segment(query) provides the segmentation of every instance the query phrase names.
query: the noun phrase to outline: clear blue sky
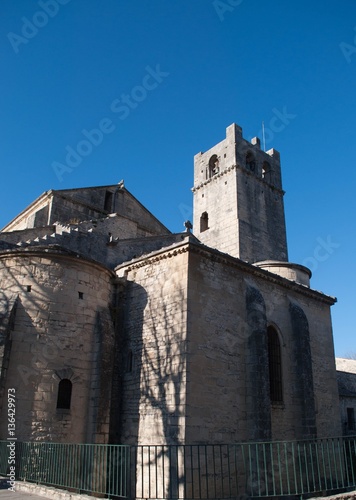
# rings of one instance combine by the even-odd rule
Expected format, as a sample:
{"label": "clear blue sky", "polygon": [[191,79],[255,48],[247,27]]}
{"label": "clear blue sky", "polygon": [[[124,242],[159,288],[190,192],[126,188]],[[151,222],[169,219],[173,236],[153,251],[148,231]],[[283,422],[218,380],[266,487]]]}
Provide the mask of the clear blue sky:
{"label": "clear blue sky", "polygon": [[[310,266],[313,270],[312,287],[338,298],[338,303],[332,308],[336,354],[340,356],[356,351],[354,314],[356,294],[355,248],[356,128],[355,118],[356,70],[356,2],[351,0],[153,0],[2,0],[0,4],[0,51],[2,71],[0,82],[0,102],[1,228],[45,190],[112,184],[124,179],[126,187],[173,232],[182,231],[184,219],[191,218],[194,153],[206,150],[225,137],[225,128],[234,122],[242,126],[246,139],[260,134],[261,122],[265,122],[267,148],[273,147],[281,152],[290,260]],[[83,156],[77,166],[55,171],[54,162],[66,166],[67,147],[81,149]],[[89,131],[100,126],[104,131],[90,151],[85,148],[83,130]],[[284,123],[274,117],[282,113]]]}

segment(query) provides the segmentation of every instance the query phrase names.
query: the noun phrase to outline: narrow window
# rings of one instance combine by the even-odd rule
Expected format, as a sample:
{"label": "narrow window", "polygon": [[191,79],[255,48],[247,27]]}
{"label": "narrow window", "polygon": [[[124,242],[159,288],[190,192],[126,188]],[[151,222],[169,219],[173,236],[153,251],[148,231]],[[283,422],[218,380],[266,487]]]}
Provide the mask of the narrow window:
{"label": "narrow window", "polygon": [[111,213],[112,211],[112,205],[113,197],[113,193],[109,191],[106,191],[105,195],[104,210]]}
{"label": "narrow window", "polygon": [[277,331],[271,326],[267,328],[268,344],[269,371],[270,393],[270,398],[272,402],[283,402],[282,376],[281,350],[279,337]]}
{"label": "narrow window", "polygon": [[349,408],[351,407],[347,408],[347,424],[348,430],[355,430],[355,417],[354,408]]}
{"label": "narrow window", "polygon": [[133,369],[133,354],[132,350],[129,350],[127,358],[127,362],[126,371],[129,373],[131,373]]}
{"label": "narrow window", "polygon": [[57,408],[58,409],[70,409],[71,402],[72,386],[72,382],[68,379],[62,379],[59,383],[58,387]]}
{"label": "narrow window", "polygon": [[82,300],[84,299],[84,293],[79,291],[78,292],[78,298]]}
{"label": "narrow window", "polygon": [[209,161],[209,178],[210,178],[219,173],[219,162],[218,158],[216,154],[213,154]]}
{"label": "narrow window", "polygon": [[262,178],[266,180],[267,182],[271,182],[271,168],[270,164],[266,161],[264,161],[262,167]]}
{"label": "narrow window", "polygon": [[29,292],[31,292],[32,288],[32,286],[31,285],[27,285],[26,287],[26,291]]}
{"label": "narrow window", "polygon": [[256,163],[253,155],[251,151],[248,151],[246,154],[246,167],[251,171],[255,171]]}
{"label": "narrow window", "polygon": [[209,219],[208,214],[207,212],[203,212],[200,218],[200,232],[203,232],[209,229]]}

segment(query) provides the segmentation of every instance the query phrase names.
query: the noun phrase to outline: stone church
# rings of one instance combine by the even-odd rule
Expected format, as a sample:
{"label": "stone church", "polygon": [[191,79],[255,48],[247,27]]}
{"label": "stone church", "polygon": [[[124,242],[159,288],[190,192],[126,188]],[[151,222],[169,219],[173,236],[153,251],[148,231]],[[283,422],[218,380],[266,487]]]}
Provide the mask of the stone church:
{"label": "stone church", "polygon": [[194,157],[193,226],[187,222],[185,232],[173,234],[120,183],[107,186],[46,191],[0,231],[0,439],[7,439],[7,397],[9,389],[16,391],[17,440],[87,443],[165,444],[229,443],[246,441],[299,439],[342,435],[330,310],[336,299],[310,288],[311,271],[288,261],[280,156],[276,150],[262,151],[258,138],[244,140],[240,126],[233,124],[226,129],[226,138],[205,152]]}

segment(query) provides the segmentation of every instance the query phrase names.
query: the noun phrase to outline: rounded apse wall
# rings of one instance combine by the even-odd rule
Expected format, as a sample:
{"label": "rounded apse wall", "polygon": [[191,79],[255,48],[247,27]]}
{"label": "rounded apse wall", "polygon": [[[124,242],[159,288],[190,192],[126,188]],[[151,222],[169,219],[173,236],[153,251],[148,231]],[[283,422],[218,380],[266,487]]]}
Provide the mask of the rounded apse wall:
{"label": "rounded apse wall", "polygon": [[[10,387],[16,390],[16,437],[20,440],[39,440],[61,442],[89,442],[106,440],[108,420],[106,416],[110,386],[107,381],[112,367],[114,332],[110,311],[113,273],[101,265],[57,249],[36,249],[5,252],[0,255],[0,298],[5,316],[7,308],[18,296],[16,311],[3,336],[5,349],[0,364],[2,368],[2,390],[4,399]],[[7,435],[6,418],[0,418],[0,438],[5,439]],[[3,401],[3,412],[6,406]]]}

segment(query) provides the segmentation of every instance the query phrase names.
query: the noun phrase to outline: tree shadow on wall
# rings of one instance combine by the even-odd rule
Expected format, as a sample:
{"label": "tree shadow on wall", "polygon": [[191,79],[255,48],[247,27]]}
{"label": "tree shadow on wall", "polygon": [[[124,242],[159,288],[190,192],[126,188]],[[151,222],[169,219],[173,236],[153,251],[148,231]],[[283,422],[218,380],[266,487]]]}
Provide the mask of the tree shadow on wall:
{"label": "tree shadow on wall", "polygon": [[[126,370],[123,380],[123,389],[124,399],[122,407],[124,415],[131,414],[130,439],[132,443],[133,420],[136,422],[135,439],[137,444],[154,443],[149,446],[137,446],[135,458],[137,478],[135,494],[142,497],[153,496],[159,498],[177,496],[178,490],[184,479],[182,467],[184,456],[182,458],[184,437],[186,352],[186,313],[184,293],[178,286],[171,286],[165,293],[164,286],[160,293],[149,298],[145,290],[136,283],[129,283],[127,293],[125,327],[125,338],[122,350],[124,354],[123,366]],[[123,422],[123,435],[125,435],[125,422]],[[133,414],[135,404],[136,415]]]}

